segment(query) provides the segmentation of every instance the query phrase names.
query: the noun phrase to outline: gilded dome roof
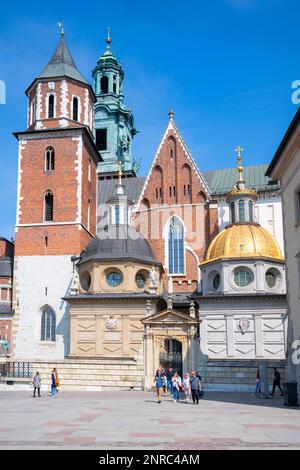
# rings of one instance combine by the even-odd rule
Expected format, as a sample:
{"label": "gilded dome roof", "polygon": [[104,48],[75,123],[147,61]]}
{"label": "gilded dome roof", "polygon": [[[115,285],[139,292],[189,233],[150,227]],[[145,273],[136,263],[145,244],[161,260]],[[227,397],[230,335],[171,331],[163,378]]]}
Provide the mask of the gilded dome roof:
{"label": "gilded dome roof", "polygon": [[283,261],[283,259],[279,245],[272,234],[258,224],[250,223],[230,225],[220,232],[213,240],[209,246],[204,264],[223,258],[268,258]]}

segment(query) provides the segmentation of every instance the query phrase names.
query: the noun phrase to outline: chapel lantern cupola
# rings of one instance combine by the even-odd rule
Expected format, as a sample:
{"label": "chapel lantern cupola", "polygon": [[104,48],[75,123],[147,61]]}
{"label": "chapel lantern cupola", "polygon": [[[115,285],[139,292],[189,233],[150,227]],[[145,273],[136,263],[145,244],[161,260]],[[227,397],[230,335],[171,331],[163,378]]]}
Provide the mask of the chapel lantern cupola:
{"label": "chapel lantern cupola", "polygon": [[254,217],[254,205],[258,198],[257,194],[255,189],[246,188],[243,172],[242,160],[242,156],[241,154],[243,150],[239,145],[236,150],[238,157],[237,156],[238,168],[238,179],[235,186],[228,194],[226,200],[229,206],[230,212],[230,219],[232,224],[237,223],[251,223],[255,222]]}
{"label": "chapel lantern cupola", "polygon": [[121,161],[123,166],[124,176],[135,176],[138,168],[132,157],[132,141],[134,136],[137,132],[134,126],[134,121],[131,109],[127,107],[124,103],[123,87],[124,73],[122,66],[118,61],[111,49],[111,40],[110,30],[108,30],[106,50],[101,56],[92,72],[94,84],[94,89],[97,100],[95,106],[95,137],[96,145],[103,159],[98,168],[100,175],[111,177],[112,173],[117,177],[118,169],[118,162]]}
{"label": "chapel lantern cupola", "polygon": [[131,213],[134,203],[130,200],[127,197],[124,193],[124,186],[122,182],[123,173],[122,168],[122,164],[120,160],[118,163],[118,183],[116,186],[116,191],[114,195],[106,202],[108,208],[109,218],[109,225],[115,225],[117,226],[122,225],[129,226],[131,222]]}

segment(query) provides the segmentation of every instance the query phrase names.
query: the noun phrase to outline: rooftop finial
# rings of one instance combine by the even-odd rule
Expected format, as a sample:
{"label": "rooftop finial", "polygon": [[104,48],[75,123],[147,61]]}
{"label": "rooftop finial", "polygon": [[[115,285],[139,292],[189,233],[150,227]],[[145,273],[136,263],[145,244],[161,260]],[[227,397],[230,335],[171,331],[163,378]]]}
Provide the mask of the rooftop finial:
{"label": "rooftop finial", "polygon": [[243,170],[242,161],[242,157],[241,153],[245,150],[240,146],[238,146],[235,150],[237,153],[238,158],[237,159],[238,165],[239,181],[243,181]]}
{"label": "rooftop finial", "polygon": [[108,26],[107,39],[106,37],[107,46],[107,50],[110,50],[110,44],[112,40],[110,36],[111,32],[110,26],[109,28]]}
{"label": "rooftop finial", "polygon": [[64,37],[64,23],[62,22],[58,22],[58,26],[61,30],[61,36]]}
{"label": "rooftop finial", "polygon": [[174,111],[171,109],[170,109],[168,114],[170,119],[173,119],[174,117]]}
{"label": "rooftop finial", "polygon": [[118,171],[119,181],[119,185],[122,185],[122,178],[123,174],[122,169],[122,162],[120,159],[118,162]]}

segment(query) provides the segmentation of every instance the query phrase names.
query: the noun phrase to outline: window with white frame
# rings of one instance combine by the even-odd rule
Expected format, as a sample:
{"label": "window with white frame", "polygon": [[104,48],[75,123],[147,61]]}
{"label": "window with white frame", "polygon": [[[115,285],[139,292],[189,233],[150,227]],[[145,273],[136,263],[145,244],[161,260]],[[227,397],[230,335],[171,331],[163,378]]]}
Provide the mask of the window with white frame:
{"label": "window with white frame", "polygon": [[41,341],[50,341],[55,342],[56,338],[56,316],[54,311],[51,307],[47,306],[43,308],[41,320]]}

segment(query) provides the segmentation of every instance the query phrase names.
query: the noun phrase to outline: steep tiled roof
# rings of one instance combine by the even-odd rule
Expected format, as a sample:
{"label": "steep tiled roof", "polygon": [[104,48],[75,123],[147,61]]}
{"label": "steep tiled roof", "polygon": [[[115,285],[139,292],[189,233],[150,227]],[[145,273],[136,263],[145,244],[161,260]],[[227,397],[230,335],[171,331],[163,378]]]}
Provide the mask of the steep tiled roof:
{"label": "steep tiled roof", "polygon": [[77,68],[69,50],[65,41],[64,36],[61,36],[56,50],[53,55],[41,74],[36,78],[52,78],[64,76],[71,78],[89,85],[88,81],[83,77]]}
{"label": "steep tiled roof", "polygon": [[[236,168],[225,168],[227,169],[209,171],[204,173],[204,176],[208,184],[213,195],[220,195],[225,194],[231,190],[234,187],[238,177]],[[245,181],[246,187],[253,188],[259,191],[270,191],[279,189],[279,184],[276,182],[272,182],[270,178],[264,175],[269,165],[265,164],[263,165],[257,165],[245,167],[243,169],[243,174]]]}
{"label": "steep tiled roof", "polygon": [[[128,199],[136,203],[139,197],[146,179],[145,177],[134,177],[130,178],[123,178],[122,182],[124,186],[124,192]],[[102,180],[98,181],[98,205],[106,203],[116,192],[116,186],[118,183],[118,179],[112,179],[110,180]]]}

